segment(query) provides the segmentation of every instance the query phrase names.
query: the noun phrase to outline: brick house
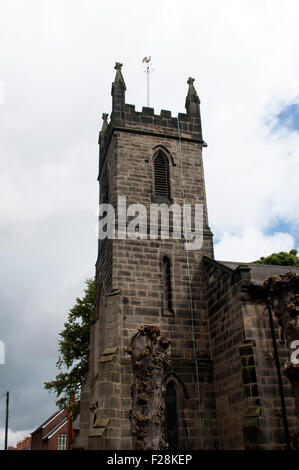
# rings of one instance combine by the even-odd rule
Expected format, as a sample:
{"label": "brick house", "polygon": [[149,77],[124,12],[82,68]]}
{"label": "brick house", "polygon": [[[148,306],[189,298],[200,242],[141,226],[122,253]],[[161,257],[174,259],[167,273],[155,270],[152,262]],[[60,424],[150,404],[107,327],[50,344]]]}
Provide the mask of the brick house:
{"label": "brick house", "polygon": [[[147,226],[141,239],[119,236],[99,240],[98,257],[96,263],[96,300],[95,315],[90,334],[89,371],[82,389],[80,407],[80,431],[71,448],[98,449],[131,449],[130,419],[132,372],[130,359],[124,350],[140,325],[149,324],[159,326],[162,335],[171,339],[171,365],[161,385],[165,398],[166,418],[165,433],[171,448],[190,449],[242,449],[254,447],[264,449],[285,449],[285,439],[277,375],[272,356],[272,338],[260,291],[261,284],[269,274],[287,271],[290,268],[218,261],[214,259],[212,233],[209,227],[203,164],[203,149],[208,145],[203,141],[199,98],[193,84],[194,79],[189,78],[185,113],[179,113],[178,118],[172,117],[171,112],[164,110],[157,116],[152,108],[144,107],[141,112],[135,111],[135,106],[125,103],[126,86],[121,70],[122,64],[117,63],[115,80],[112,85],[112,112],[108,124],[108,114],[103,113],[103,123],[99,138],[100,152],[98,181],[100,185],[99,202],[113,205],[118,229],[123,226],[118,214],[118,196],[126,196],[126,206],[138,203],[149,209],[151,204],[201,204],[203,209],[202,244],[201,249],[185,252],[185,239],[174,238],[174,223],[172,218],[169,238],[151,237]],[[283,377],[287,414],[290,428],[294,422],[294,402],[288,381]],[[275,328],[282,363],[288,355],[276,321]]]}
{"label": "brick house", "polygon": [[23,440],[18,442],[16,448],[16,450],[31,450],[31,436],[26,436]]}
{"label": "brick house", "polygon": [[70,445],[76,434],[77,430],[78,420],[73,423],[67,410],[63,410],[61,411],[57,411],[31,433],[31,450],[70,450]]}

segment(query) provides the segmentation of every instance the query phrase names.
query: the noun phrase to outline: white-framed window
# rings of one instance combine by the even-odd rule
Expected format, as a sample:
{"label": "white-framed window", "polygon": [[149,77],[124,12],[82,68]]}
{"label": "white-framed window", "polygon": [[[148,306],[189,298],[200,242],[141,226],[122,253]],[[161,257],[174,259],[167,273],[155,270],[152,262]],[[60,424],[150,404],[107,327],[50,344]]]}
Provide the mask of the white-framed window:
{"label": "white-framed window", "polygon": [[67,436],[64,432],[64,434],[60,434],[58,437],[58,450],[66,450],[66,446]]}

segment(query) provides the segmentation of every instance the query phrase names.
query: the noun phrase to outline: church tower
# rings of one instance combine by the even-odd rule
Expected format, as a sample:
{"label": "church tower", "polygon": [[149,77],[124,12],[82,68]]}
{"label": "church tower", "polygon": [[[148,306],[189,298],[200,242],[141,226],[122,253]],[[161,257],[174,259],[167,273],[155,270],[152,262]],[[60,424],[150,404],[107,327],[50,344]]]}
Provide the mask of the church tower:
{"label": "church tower", "polygon": [[[208,223],[202,151],[206,145],[202,136],[200,101],[194,86],[194,79],[189,78],[185,106],[187,111],[173,118],[170,111],[163,110],[157,116],[152,108],[144,107],[141,112],[135,111],[135,107],[125,102],[126,85],[122,73],[122,64],[115,63],[116,74],[112,87],[112,112],[108,123],[108,114],[103,114],[103,123],[99,138],[100,151],[98,180],[100,185],[99,204],[111,204],[115,211],[115,236],[99,240],[99,248],[96,266],[96,302],[95,317],[91,329],[89,371],[82,389],[80,415],[80,434],[74,446],[89,449],[132,449],[129,415],[131,404],[132,369],[130,359],[124,350],[139,327],[145,324],[159,327],[162,335],[171,339],[171,365],[164,378],[166,408],[165,431],[169,448],[192,449],[214,449],[216,445],[215,403],[212,365],[209,346],[209,335],[202,263],[203,255],[213,259],[212,235]],[[186,251],[185,237],[174,237],[174,214],[169,231],[169,238],[151,236],[151,228],[147,223],[142,237],[134,239],[128,225],[133,216],[132,204],[142,204],[146,209],[149,223],[150,206],[163,204],[167,206],[178,205],[182,212],[184,203],[191,205],[192,211],[196,203],[203,206],[203,242],[200,248]],[[119,197],[127,210],[126,222],[119,216]]]}

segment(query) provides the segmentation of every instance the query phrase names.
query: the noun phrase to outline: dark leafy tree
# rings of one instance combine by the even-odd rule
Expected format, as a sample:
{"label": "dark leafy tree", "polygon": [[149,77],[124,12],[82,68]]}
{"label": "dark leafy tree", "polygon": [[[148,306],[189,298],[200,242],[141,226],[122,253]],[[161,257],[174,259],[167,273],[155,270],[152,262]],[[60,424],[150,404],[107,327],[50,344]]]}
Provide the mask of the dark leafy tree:
{"label": "dark leafy tree", "polygon": [[57,398],[56,404],[60,410],[67,408],[71,411],[73,419],[78,415],[81,386],[88,371],[90,331],[90,325],[94,318],[95,292],[95,279],[87,279],[86,282],[85,294],[82,299],[76,297],[76,303],[69,312],[68,316],[68,320],[64,325],[64,329],[60,332],[59,347],[59,356],[56,364],[60,372],[58,374],[55,379],[44,384],[46,389],[54,391]]}
{"label": "dark leafy tree", "polygon": [[288,252],[290,253],[284,252],[274,253],[267,257],[262,257],[258,260],[253,263],[260,264],[277,265],[290,266],[294,266],[299,267],[299,258],[297,255],[297,250],[293,249]]}

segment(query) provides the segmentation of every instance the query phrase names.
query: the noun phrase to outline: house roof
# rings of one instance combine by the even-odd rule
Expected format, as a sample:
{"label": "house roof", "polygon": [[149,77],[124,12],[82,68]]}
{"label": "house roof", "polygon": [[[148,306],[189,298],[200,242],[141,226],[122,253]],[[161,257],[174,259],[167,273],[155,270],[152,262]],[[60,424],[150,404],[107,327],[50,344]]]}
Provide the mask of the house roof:
{"label": "house roof", "polygon": [[250,280],[251,284],[258,286],[263,284],[264,280],[269,276],[282,274],[286,272],[294,272],[299,274],[299,267],[274,265],[262,264],[249,263],[228,261],[214,260],[205,256],[205,260],[221,267],[232,272],[239,268],[245,268],[249,269],[250,273]]}
{"label": "house roof", "polygon": [[43,436],[42,440],[44,440],[48,439],[54,435],[62,426],[67,423],[67,417],[66,417],[63,419],[52,429],[44,436]]}
{"label": "house roof", "polygon": [[31,433],[31,435],[37,432],[41,429],[47,425],[60,414],[64,412],[64,410],[58,410],[46,420]]}

